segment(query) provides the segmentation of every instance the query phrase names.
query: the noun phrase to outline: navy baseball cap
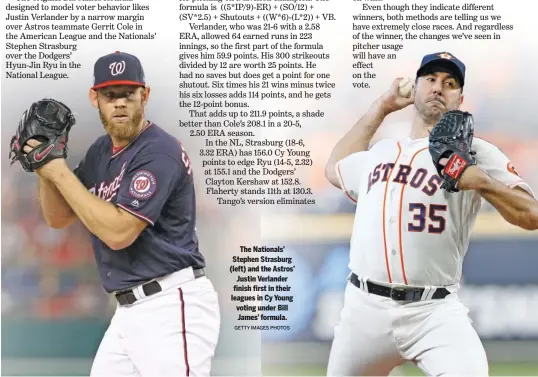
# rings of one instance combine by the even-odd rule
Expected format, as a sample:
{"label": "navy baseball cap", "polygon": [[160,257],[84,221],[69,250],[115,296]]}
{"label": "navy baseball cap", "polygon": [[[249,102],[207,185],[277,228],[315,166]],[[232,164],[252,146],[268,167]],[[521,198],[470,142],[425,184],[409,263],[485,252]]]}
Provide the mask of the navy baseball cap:
{"label": "navy baseball cap", "polygon": [[103,56],[97,60],[94,66],[94,84],[92,88],[93,90],[108,86],[117,85],[122,85],[145,86],[145,78],[143,69],[139,59],[135,56],[124,52],[116,51],[116,52]]}
{"label": "navy baseball cap", "polygon": [[461,86],[463,87],[465,79],[465,70],[466,68],[463,62],[461,61],[452,54],[448,52],[438,52],[430,54],[424,56],[417,72],[417,77],[422,76],[426,72],[428,72],[428,68],[435,66],[439,66],[443,67],[447,69],[457,77],[459,81]]}

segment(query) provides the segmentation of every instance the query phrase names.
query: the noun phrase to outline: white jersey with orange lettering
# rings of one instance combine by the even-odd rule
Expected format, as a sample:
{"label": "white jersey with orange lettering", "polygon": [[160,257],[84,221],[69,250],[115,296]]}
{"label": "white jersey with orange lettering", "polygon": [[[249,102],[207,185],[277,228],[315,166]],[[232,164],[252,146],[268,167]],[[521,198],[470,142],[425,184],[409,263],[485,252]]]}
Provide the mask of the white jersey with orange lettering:
{"label": "white jersey with orange lettering", "polygon": [[[350,269],[358,275],[382,282],[422,286],[426,285],[441,286],[457,284],[461,277],[463,260],[469,244],[471,231],[483,200],[475,191],[460,191],[456,193],[448,193],[440,188],[441,180],[433,164],[428,148],[428,138],[412,140],[408,138],[400,140],[385,139],[374,144],[370,150],[352,154],[337,163],[337,170],[342,188],[350,199],[356,202],[356,211],[350,248]],[[509,186],[519,186],[534,195],[528,184],[519,176],[507,157],[495,145],[475,137],[472,148],[476,151],[477,166],[494,178]]]}
{"label": "white jersey with orange lettering", "polygon": [[[386,375],[396,366],[407,360],[412,361],[427,375],[488,375],[488,362],[484,348],[468,314],[469,310],[459,299],[458,292],[464,258],[469,244],[471,232],[483,200],[476,192],[470,190],[448,193],[440,187],[441,180],[433,164],[428,148],[428,138],[416,139],[405,138],[400,140],[383,139],[366,151],[352,154],[337,163],[336,168],[341,187],[348,197],[357,204],[350,247],[350,274],[339,322],[336,326],[327,369],[328,376],[367,375]],[[497,147],[476,137],[473,142],[478,166],[492,177],[509,186],[519,186],[533,196],[531,188],[518,174],[509,160]]]}

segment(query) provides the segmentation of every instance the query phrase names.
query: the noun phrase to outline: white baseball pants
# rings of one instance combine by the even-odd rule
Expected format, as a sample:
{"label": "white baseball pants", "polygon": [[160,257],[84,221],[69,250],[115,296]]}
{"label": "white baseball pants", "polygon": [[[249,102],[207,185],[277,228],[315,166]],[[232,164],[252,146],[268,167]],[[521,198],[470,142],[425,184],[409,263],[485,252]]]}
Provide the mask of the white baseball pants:
{"label": "white baseball pants", "polygon": [[186,269],[170,275],[162,280],[167,287],[162,291],[148,297],[142,297],[132,305],[118,306],[96,354],[91,371],[91,376],[209,376],[220,329],[220,315],[217,294],[210,280],[205,277],[193,278],[192,269]]}
{"label": "white baseball pants", "polygon": [[340,320],[335,329],[335,335],[330,354],[327,372],[327,376],[386,376],[395,367],[407,360],[415,363],[426,375],[437,376],[443,375],[476,376],[488,376],[488,363],[484,349],[468,315],[468,310],[454,293],[442,299],[405,303],[397,302],[392,299],[368,293],[348,283],[345,293],[344,306],[342,310]]}

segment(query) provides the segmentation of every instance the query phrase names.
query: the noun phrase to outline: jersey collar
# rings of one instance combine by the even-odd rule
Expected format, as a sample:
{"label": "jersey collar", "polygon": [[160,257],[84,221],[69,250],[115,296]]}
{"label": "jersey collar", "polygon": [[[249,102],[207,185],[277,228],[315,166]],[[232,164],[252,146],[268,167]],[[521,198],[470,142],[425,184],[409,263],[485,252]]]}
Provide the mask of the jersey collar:
{"label": "jersey collar", "polygon": [[136,139],[146,130],[154,123],[150,121],[148,121],[147,125],[141,130],[137,136],[126,145],[124,147],[114,148],[112,145],[112,152],[111,159],[116,157],[129,147],[129,146],[133,144]]}
{"label": "jersey collar", "polygon": [[429,137],[418,138],[416,139],[411,139],[408,135],[405,139],[408,145],[421,145],[429,142]]}

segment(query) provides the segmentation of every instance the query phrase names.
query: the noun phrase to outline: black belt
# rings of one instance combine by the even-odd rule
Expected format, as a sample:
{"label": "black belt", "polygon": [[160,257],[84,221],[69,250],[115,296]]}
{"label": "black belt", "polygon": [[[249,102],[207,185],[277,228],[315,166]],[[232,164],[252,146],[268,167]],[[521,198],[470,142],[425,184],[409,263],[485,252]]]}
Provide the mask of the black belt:
{"label": "black belt", "polygon": [[[138,300],[135,295],[133,289],[129,289],[116,293],[115,296],[120,305],[129,305],[134,303]],[[146,297],[153,295],[162,291],[162,288],[158,281],[153,280],[149,282],[142,285],[142,289]],[[195,279],[205,276],[205,268],[193,270],[194,275]]]}
{"label": "black belt", "polygon": [[[396,301],[420,301],[421,298],[426,288],[397,287],[390,287],[376,284],[368,280],[366,284],[368,292],[374,294],[390,298]],[[434,299],[442,299],[451,293],[445,288],[437,288],[431,298]],[[356,274],[352,273],[349,280],[353,285],[360,289],[363,283]]]}

